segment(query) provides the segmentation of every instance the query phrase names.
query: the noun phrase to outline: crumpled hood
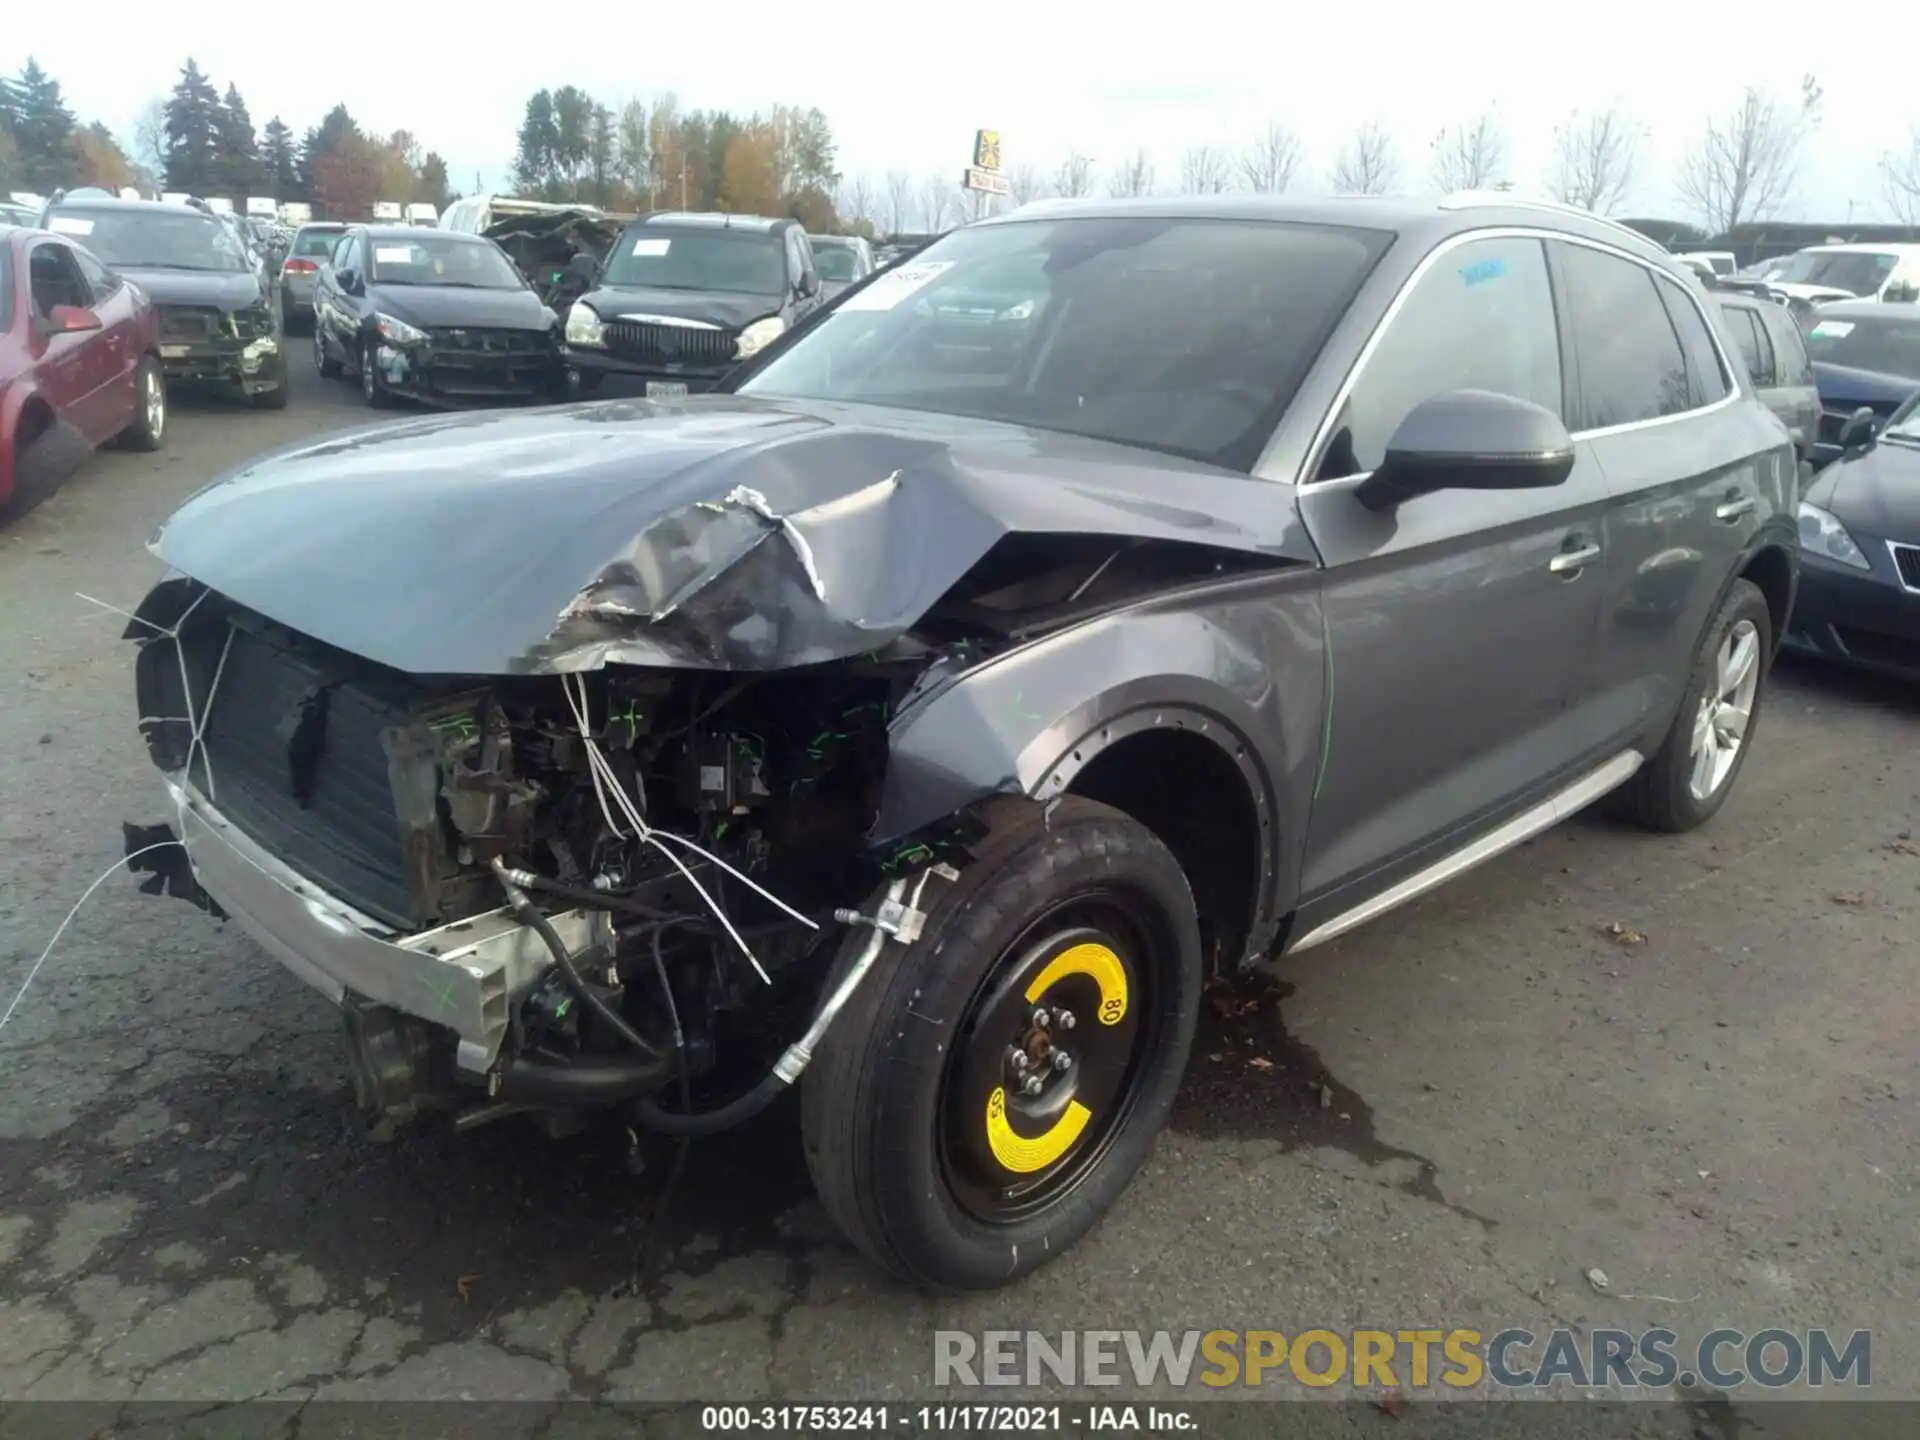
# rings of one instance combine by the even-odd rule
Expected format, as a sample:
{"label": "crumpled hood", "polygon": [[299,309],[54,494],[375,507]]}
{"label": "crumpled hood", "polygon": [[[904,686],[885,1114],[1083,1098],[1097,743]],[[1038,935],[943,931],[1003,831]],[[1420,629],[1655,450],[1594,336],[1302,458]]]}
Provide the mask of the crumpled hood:
{"label": "crumpled hood", "polygon": [[260,303],[263,292],[257,276],[252,272],[220,272],[167,269],[121,268],[118,272],[148,295],[156,305],[216,307],[224,311],[238,310]]}
{"label": "crumpled hood", "polygon": [[708,395],[677,403],[614,402],[436,417],[350,432],[259,459],[195,494],[161,527],[150,548],[169,565],[267,617],[355,655],[413,674],[557,673],[615,663],[758,670],[818,663],[880,649],[920,619],[1006,533],[1023,532],[1149,537],[1305,560],[1285,488],[1208,466],[1076,437],[880,409]]}

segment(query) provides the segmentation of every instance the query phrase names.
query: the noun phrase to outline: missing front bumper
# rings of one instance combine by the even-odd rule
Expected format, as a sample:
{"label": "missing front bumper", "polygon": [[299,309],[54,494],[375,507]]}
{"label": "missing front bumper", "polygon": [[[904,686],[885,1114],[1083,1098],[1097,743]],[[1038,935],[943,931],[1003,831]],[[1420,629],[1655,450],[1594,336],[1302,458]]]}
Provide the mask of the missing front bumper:
{"label": "missing front bumper", "polygon": [[[167,779],[195,879],[222,909],[290,971],[340,1005],[353,995],[452,1031],[457,1038],[456,1064],[461,1071],[478,1076],[494,1067],[507,1034],[510,999],[550,968],[551,958],[541,939],[504,909],[407,936],[359,912],[294,871],[238,829],[181,776]],[[548,916],[563,943],[574,953],[612,941],[611,921],[603,910],[572,910]]]}

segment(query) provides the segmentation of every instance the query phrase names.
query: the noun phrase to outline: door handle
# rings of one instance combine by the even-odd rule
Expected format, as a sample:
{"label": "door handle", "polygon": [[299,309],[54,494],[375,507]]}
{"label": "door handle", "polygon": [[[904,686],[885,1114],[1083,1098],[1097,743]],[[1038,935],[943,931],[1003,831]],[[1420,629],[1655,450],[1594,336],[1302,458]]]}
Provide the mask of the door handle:
{"label": "door handle", "polygon": [[1601,555],[1602,549],[1598,544],[1591,544],[1578,549],[1557,554],[1549,562],[1549,570],[1556,574],[1566,574],[1578,571]]}
{"label": "door handle", "polygon": [[1715,509],[1715,519],[1724,522],[1731,522],[1752,511],[1756,505],[1756,501],[1751,497],[1741,497],[1727,500]]}

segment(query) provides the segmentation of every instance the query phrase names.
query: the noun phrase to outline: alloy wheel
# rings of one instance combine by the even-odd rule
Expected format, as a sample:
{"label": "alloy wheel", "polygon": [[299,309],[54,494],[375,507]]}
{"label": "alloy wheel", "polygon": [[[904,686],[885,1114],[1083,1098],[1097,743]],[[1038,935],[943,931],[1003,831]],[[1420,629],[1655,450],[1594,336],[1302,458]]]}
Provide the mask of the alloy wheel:
{"label": "alloy wheel", "polygon": [[1760,678],[1760,635],[1752,620],[1743,619],[1730,628],[1716,653],[1713,675],[1695,718],[1692,735],[1689,789],[1695,800],[1705,801],[1715,795],[1727,781],[1736,766],[1751,718]]}
{"label": "alloy wheel", "polygon": [[143,390],[142,401],[145,424],[151,439],[157,442],[163,437],[167,419],[165,389],[161,376],[156,369],[149,367],[143,374]]}

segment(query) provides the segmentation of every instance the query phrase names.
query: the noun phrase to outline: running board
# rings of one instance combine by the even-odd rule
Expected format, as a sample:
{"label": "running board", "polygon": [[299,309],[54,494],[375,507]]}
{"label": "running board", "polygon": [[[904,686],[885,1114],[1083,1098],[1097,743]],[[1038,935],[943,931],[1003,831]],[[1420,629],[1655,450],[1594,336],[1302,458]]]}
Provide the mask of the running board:
{"label": "running board", "polygon": [[1287,947],[1285,953],[1294,954],[1333,939],[1448,882],[1467,871],[1567,819],[1632,777],[1644,762],[1644,755],[1629,749],[1539,803],[1422,870],[1318,926]]}

